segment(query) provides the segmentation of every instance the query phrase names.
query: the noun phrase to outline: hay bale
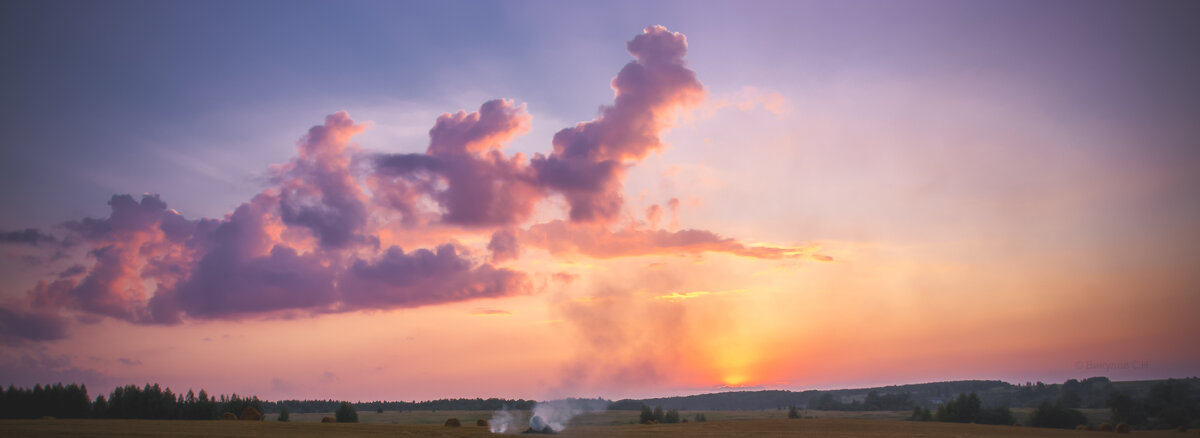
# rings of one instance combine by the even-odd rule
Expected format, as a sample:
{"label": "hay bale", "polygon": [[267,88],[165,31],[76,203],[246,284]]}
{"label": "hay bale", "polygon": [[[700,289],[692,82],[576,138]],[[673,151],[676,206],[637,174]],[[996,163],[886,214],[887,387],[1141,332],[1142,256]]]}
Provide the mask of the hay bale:
{"label": "hay bale", "polygon": [[1126,423],[1123,422],[1118,424],[1115,428],[1116,433],[1130,433],[1131,431],[1131,426]]}
{"label": "hay bale", "polygon": [[447,427],[460,427],[461,423],[459,419],[455,418],[450,418],[445,421],[444,426]]}
{"label": "hay bale", "polygon": [[55,420],[55,417],[51,416],[43,416],[38,418],[41,420]]}
{"label": "hay bale", "polygon": [[263,415],[257,409],[247,406],[243,411],[239,419],[246,421],[260,421],[263,419]]}
{"label": "hay bale", "polygon": [[1019,422],[1014,422],[1013,425],[1015,427],[1020,427],[1023,425]]}
{"label": "hay bale", "polygon": [[1100,431],[1110,432],[1113,431],[1113,426],[1109,423],[1101,423],[1098,428],[1099,432]]}
{"label": "hay bale", "polygon": [[1185,433],[1187,432],[1187,427],[1183,425],[1179,426],[1175,429],[1176,432]]}
{"label": "hay bale", "polygon": [[487,427],[491,426],[490,425],[488,421],[489,420],[481,419],[477,419],[476,424],[476,426]]}
{"label": "hay bale", "polygon": [[332,417],[326,416],[322,418],[321,423],[334,423],[337,421]]}
{"label": "hay bale", "polygon": [[682,418],[684,419],[681,419],[681,423],[687,423],[690,421],[686,418]]}
{"label": "hay bale", "polygon": [[1075,428],[1076,431],[1082,431],[1087,430],[1087,426],[1081,425],[1077,425]]}
{"label": "hay bale", "polygon": [[225,412],[221,414],[221,420],[237,420],[238,418],[236,415],[230,412]]}

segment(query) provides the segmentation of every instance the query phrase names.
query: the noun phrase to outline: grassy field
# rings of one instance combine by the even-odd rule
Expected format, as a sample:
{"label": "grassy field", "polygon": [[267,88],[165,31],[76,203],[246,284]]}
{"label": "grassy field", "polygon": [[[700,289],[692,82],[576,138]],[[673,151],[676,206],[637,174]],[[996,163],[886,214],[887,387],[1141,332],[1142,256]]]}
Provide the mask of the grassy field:
{"label": "grassy field", "polygon": [[[490,419],[493,411],[385,411],[381,413],[373,411],[359,411],[359,422],[367,424],[399,424],[442,425],[449,418],[457,418],[465,424],[474,425],[477,419]],[[602,411],[582,414],[573,418],[570,425],[575,426],[599,426],[622,425],[635,423],[639,415],[639,411]],[[787,411],[769,410],[759,411],[682,411],[680,415],[691,420],[698,413],[703,412],[710,421],[765,419],[786,419]],[[910,415],[910,411],[884,411],[862,412],[832,411],[803,411],[803,416],[811,418],[845,418],[902,420]],[[333,413],[292,413],[289,418],[291,422],[320,422],[324,416],[333,416]],[[531,415],[529,411],[510,411],[523,423],[527,423]],[[265,421],[273,421],[277,419],[277,414],[266,414]]]}
{"label": "grassy field", "polygon": [[[359,411],[359,422],[369,424],[399,424],[442,425],[449,417],[457,418],[465,424],[473,425],[477,419],[490,419],[493,411],[385,411],[381,413],[373,411]],[[805,418],[828,419],[840,419],[903,420],[910,416],[911,411],[862,411],[864,412],[802,410],[801,415]],[[757,411],[682,411],[681,416],[690,420],[696,413],[703,412],[710,421],[777,419],[786,419],[787,410],[759,410]],[[571,426],[597,426],[630,424],[637,421],[639,411],[603,411],[584,414],[574,417],[571,422]],[[1109,421],[1110,413],[1109,409],[1080,409],[1093,425]],[[292,413],[289,418],[293,422],[320,422],[323,416],[333,416],[333,413],[314,413],[300,414]],[[1012,409],[1014,416],[1020,424],[1028,424],[1031,408]],[[512,411],[525,424],[530,416],[529,411]],[[275,422],[277,415],[267,414],[265,420]]]}
{"label": "grassy field", "polygon": [[[713,412],[708,422],[700,423],[644,425],[631,424],[609,425],[574,424],[558,436],[569,437],[677,437],[773,436],[828,437],[1045,437],[1098,436],[1099,432],[1084,432],[1005,426],[916,422],[849,418],[822,418],[793,420],[774,418],[733,419],[737,414]],[[392,424],[388,423],[326,424],[312,422],[168,421],[140,420],[0,420],[0,437],[174,437],[384,437],[476,437],[492,435],[483,427],[474,426],[474,420],[464,422],[464,427],[450,428],[435,424]],[[1182,434],[1173,431],[1137,432],[1132,435],[1174,437],[1197,436],[1195,431]],[[599,415],[585,422],[604,421],[605,415]]]}

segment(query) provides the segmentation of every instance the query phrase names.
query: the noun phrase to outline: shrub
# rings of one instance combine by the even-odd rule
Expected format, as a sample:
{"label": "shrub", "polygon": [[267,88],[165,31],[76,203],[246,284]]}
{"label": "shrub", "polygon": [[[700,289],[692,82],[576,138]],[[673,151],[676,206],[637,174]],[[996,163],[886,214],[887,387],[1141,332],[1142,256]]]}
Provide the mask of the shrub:
{"label": "shrub", "polygon": [[931,412],[928,408],[924,408],[918,405],[919,406],[914,406],[913,411],[911,415],[910,420],[915,421],[933,421],[933,416]]}
{"label": "shrub", "polygon": [[447,427],[461,427],[461,423],[459,419],[457,418],[450,418],[445,421],[444,426]]}
{"label": "shrub", "polygon": [[1113,422],[1120,423],[1124,422],[1133,425],[1145,425],[1148,421],[1146,410],[1143,403],[1126,394],[1118,393],[1112,393],[1107,401],[1107,405],[1111,410],[1111,418]]}
{"label": "shrub", "polygon": [[335,413],[336,421],[339,423],[358,423],[358,417],[357,413],[351,404],[347,402],[341,402]]}
{"label": "shrub", "polygon": [[1033,411],[1030,418],[1030,425],[1036,427],[1071,429],[1078,425],[1087,423],[1087,419],[1080,411],[1064,407],[1061,401],[1057,402],[1052,406],[1047,399]]}
{"label": "shrub", "polygon": [[975,417],[974,422],[980,424],[985,424],[1008,425],[1014,423],[1014,418],[1008,407],[1000,407],[998,408],[981,408]]}
{"label": "shrub", "polygon": [[680,422],[680,416],[678,410],[673,409],[666,412],[663,419],[662,423],[670,423],[672,424]]}
{"label": "shrub", "polygon": [[277,419],[277,420],[281,422],[285,422],[289,421],[289,413],[286,407],[282,407],[279,415]]}
{"label": "shrub", "polygon": [[706,415],[703,413],[697,413],[694,418],[694,421],[699,422],[706,422],[707,420]]}
{"label": "shrub", "polygon": [[789,407],[788,416],[789,419],[797,419],[801,418],[801,417],[795,405]]}
{"label": "shrub", "polygon": [[[973,392],[968,394],[960,394],[957,398],[938,405],[936,417],[937,421],[947,422],[989,424],[1008,425],[1014,423],[1014,419],[1008,407],[992,408],[983,408],[981,401],[977,394]],[[927,415],[925,410],[921,417]],[[931,419],[935,416],[928,414]]]}
{"label": "shrub", "polygon": [[1129,424],[1125,423],[1119,423],[1116,427],[1115,429],[1116,433],[1129,433],[1131,432],[1131,428]]}
{"label": "shrub", "polygon": [[639,422],[643,424],[649,424],[653,421],[655,421],[654,413],[649,406],[643,405],[639,418]]}

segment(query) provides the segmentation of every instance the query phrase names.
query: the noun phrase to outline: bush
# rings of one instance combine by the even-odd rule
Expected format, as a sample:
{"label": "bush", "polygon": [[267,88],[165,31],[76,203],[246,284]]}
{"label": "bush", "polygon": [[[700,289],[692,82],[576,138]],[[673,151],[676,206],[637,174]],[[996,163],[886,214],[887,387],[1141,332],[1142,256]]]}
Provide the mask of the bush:
{"label": "bush", "polygon": [[655,420],[654,413],[649,406],[642,405],[642,409],[639,418],[639,422],[643,424],[649,424]]}
{"label": "bush", "polygon": [[951,400],[938,406],[937,415],[937,421],[948,422],[967,423],[975,421],[976,415],[981,408],[981,401],[975,392],[968,394],[960,394],[955,400]]}
{"label": "bush", "polygon": [[788,416],[789,419],[797,419],[801,418],[801,417],[795,405],[789,407]]}
{"label": "bush", "polygon": [[1013,424],[1015,420],[1009,408],[1005,407],[1001,407],[992,409],[984,408],[977,413],[974,422],[980,424],[1009,425]]}
{"label": "bush", "polygon": [[[938,406],[936,417],[937,421],[947,422],[989,424],[1010,425],[1014,423],[1014,419],[1008,407],[992,408],[982,408],[981,401],[977,394],[973,392],[969,394],[961,394],[956,398]],[[934,416],[922,411],[922,417],[928,414],[930,419]]]}
{"label": "bush", "polygon": [[1111,418],[1114,423],[1119,423],[1124,422],[1133,425],[1141,426],[1146,424],[1148,420],[1145,410],[1144,404],[1126,394],[1113,392],[1107,401],[1107,405],[1111,410]]}
{"label": "bush", "polygon": [[277,420],[281,422],[285,422],[289,421],[289,413],[286,407],[282,407],[279,415],[277,419]]}
{"label": "bush", "polygon": [[1030,425],[1036,427],[1071,429],[1080,424],[1087,424],[1087,419],[1080,411],[1073,409],[1066,408],[1060,400],[1052,406],[1047,399],[1032,412],[1030,419]]}
{"label": "bush", "polygon": [[335,413],[335,418],[338,423],[358,423],[358,416],[356,411],[350,403],[346,402],[341,402]]}
{"label": "bush", "polygon": [[703,413],[697,413],[693,419],[697,422],[706,422],[707,420],[706,415]]}
{"label": "bush", "polygon": [[920,406],[914,406],[912,414],[909,420],[916,421],[933,421],[933,416],[931,412],[928,408],[923,408]]}
{"label": "bush", "polygon": [[663,423],[670,423],[672,424],[680,422],[680,416],[678,410],[673,409],[666,412],[664,416]]}

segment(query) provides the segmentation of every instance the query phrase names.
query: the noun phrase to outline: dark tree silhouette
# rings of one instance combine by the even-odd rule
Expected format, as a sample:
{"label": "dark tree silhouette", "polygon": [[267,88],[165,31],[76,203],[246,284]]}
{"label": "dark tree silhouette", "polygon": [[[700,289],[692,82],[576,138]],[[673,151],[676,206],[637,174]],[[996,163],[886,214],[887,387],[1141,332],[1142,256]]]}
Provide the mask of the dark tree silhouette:
{"label": "dark tree silhouette", "polygon": [[358,423],[358,418],[357,412],[355,409],[349,402],[342,402],[335,413],[335,417],[338,423]]}

